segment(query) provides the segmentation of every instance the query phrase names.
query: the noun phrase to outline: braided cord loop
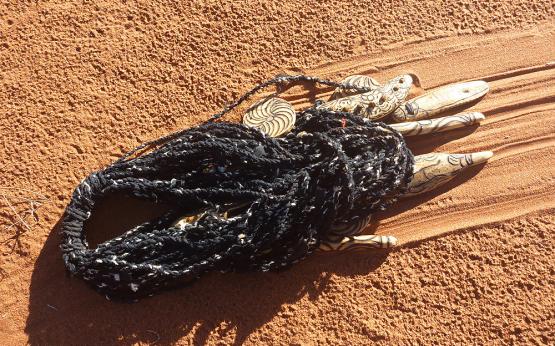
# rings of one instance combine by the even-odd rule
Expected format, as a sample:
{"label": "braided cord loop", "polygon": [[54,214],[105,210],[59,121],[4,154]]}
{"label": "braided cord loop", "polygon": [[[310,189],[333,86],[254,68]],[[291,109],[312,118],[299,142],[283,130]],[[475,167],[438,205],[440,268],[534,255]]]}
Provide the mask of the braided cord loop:
{"label": "braided cord loop", "polygon": [[[63,260],[69,272],[85,280],[97,290],[111,298],[133,299],[153,293],[161,289],[191,282],[207,271],[268,271],[287,267],[312,253],[329,232],[331,225],[356,222],[374,212],[383,209],[404,191],[412,176],[413,156],[399,133],[382,123],[375,123],[351,114],[318,110],[313,107],[297,114],[297,124],[285,138],[270,138],[258,130],[239,124],[211,121],[152,142],[161,145],[150,152],[130,158],[142,145],[104,169],[91,174],[76,187],[61,224]],[[86,240],[84,224],[94,210],[95,202],[114,192],[172,206],[169,211],[160,217],[137,226],[91,250]],[[175,224],[183,215],[202,214],[200,218],[191,223]],[[230,215],[221,217],[226,210]]]}

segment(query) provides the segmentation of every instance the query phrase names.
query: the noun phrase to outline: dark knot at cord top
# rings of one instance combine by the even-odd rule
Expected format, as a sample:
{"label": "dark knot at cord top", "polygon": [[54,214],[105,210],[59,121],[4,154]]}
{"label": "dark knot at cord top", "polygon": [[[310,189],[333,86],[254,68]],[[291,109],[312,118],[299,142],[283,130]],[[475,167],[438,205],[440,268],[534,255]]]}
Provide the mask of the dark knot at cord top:
{"label": "dark knot at cord top", "polygon": [[[233,123],[211,122],[167,136],[139,147],[104,169],[91,174],[76,187],[61,226],[63,236],[62,249],[64,262],[70,273],[82,278],[100,292],[111,298],[134,299],[162,289],[190,282],[206,271],[264,271],[280,269],[298,261],[315,250],[333,224],[354,222],[384,208],[403,192],[412,177],[413,157],[400,134],[383,123],[373,123],[352,114],[310,109],[298,113],[295,128],[285,138],[269,138],[256,129]],[[158,218],[137,226],[121,235],[90,249],[85,238],[84,223],[94,211],[95,202],[114,192],[173,206],[170,211]],[[282,77],[263,83],[263,87],[292,80],[308,80],[333,85],[338,84],[309,77]],[[173,227],[177,219],[194,214],[203,214],[197,221]],[[221,113],[214,115],[213,120],[233,108],[253,93],[261,89],[259,85]],[[155,150],[130,158],[133,153],[149,145],[159,145]],[[227,211],[227,219],[220,215]]]}

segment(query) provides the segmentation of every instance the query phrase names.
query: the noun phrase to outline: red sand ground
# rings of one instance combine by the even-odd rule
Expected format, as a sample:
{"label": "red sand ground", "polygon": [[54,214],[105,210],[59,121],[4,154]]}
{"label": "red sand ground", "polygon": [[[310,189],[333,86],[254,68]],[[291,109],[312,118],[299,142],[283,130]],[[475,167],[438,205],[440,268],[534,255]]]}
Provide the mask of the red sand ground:
{"label": "red sand ground", "polygon": [[[555,121],[555,3],[551,1],[408,1],[336,2],[263,0],[246,4],[154,1],[12,1],[0,5],[0,276],[0,345],[124,344],[335,344],[555,344]],[[336,79],[355,73],[372,75],[381,81],[405,71],[419,74],[424,90],[460,80],[485,79],[492,85],[490,95],[472,108],[487,115],[481,127],[409,141],[416,154],[432,151],[463,152],[491,150],[497,154],[483,169],[476,169],[438,191],[416,199],[406,200],[379,216],[375,232],[396,235],[405,246],[387,254],[316,255],[285,272],[269,274],[208,275],[190,287],[164,293],[133,305],[110,303],[77,280],[66,277],[60,257],[56,227],[75,185],[92,170],[99,169],[141,142],[200,122],[257,82],[283,72],[311,74]],[[93,228],[104,228],[105,234],[91,234],[97,241],[133,221],[119,218],[114,208],[104,207]],[[295,88],[286,97],[300,108],[308,97],[326,97],[330,89],[308,91]],[[34,206],[20,198],[39,198],[31,191],[43,193],[48,200],[37,210],[37,220],[24,212]],[[19,214],[31,228],[15,240],[3,241],[15,234]],[[239,120],[239,112],[229,119]]]}

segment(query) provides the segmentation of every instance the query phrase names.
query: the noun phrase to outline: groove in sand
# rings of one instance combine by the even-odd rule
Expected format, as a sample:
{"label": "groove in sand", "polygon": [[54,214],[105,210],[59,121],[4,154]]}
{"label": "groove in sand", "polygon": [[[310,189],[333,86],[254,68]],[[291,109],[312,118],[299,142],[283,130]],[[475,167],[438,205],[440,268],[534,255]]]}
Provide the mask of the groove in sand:
{"label": "groove in sand", "polygon": [[[513,52],[549,47],[550,36],[525,33],[516,37],[499,33],[496,40],[488,37],[467,43],[462,47],[454,47],[459,38],[439,39],[444,45],[431,51],[426,51],[427,43],[415,46],[416,51],[407,51],[402,47],[397,50],[385,52],[385,56],[375,59],[363,59],[359,57],[333,64],[326,64],[305,73],[325,77],[331,75],[339,79],[351,74],[369,74],[381,81],[408,71],[416,71],[428,89],[459,81],[484,79],[490,83],[491,91],[487,97],[468,110],[485,112],[487,118],[476,131],[464,137],[449,139],[450,134],[431,136],[426,144],[424,139],[418,139],[414,151],[420,153],[419,148],[428,148],[436,139],[442,139],[437,147],[430,149],[439,152],[469,152],[485,150],[492,150],[495,154],[489,163],[471,177],[462,178],[448,189],[424,198],[423,202],[406,209],[415,201],[401,201],[389,211],[378,217],[380,224],[376,230],[377,234],[390,234],[398,237],[401,243],[408,243],[466,228],[498,222],[522,215],[555,207],[555,167],[551,167],[545,157],[553,157],[555,150],[555,125],[552,121],[555,101],[555,50],[532,55],[528,61],[519,54],[507,54],[502,61],[494,58],[499,51],[504,49]],[[312,94],[295,87],[286,97],[297,108],[308,106],[307,97],[326,99],[333,91],[329,88],[323,88]],[[446,79],[436,69],[430,68],[430,62],[436,60],[442,65],[448,60],[452,65],[448,71],[443,66],[439,71],[451,73]]]}

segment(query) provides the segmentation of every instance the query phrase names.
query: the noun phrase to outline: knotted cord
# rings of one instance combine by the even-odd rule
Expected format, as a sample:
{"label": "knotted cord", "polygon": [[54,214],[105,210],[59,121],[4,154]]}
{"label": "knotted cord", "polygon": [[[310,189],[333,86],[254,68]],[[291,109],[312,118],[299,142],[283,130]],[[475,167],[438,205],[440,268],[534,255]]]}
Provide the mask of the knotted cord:
{"label": "knotted cord", "polygon": [[[319,110],[313,107],[298,113],[295,128],[283,138],[271,138],[256,129],[239,124],[214,121],[263,88],[288,82],[309,81],[334,86],[352,87],[307,76],[283,76],[260,84],[205,123],[141,145],[107,167],[91,174],[76,187],[61,223],[63,260],[70,273],[83,279],[109,298],[133,299],[153,293],[161,289],[189,283],[207,271],[269,271],[286,267],[302,259],[315,250],[334,224],[355,222],[378,210],[382,210],[404,191],[412,176],[413,156],[399,133],[382,123],[374,123],[352,114]],[[121,194],[173,206],[164,215],[135,227],[116,238],[103,242],[93,249],[88,246],[83,225],[94,211],[95,202],[111,194]],[[202,215],[195,222],[175,225],[175,221],[186,215]],[[159,147],[137,156],[138,151],[150,146]]]}

